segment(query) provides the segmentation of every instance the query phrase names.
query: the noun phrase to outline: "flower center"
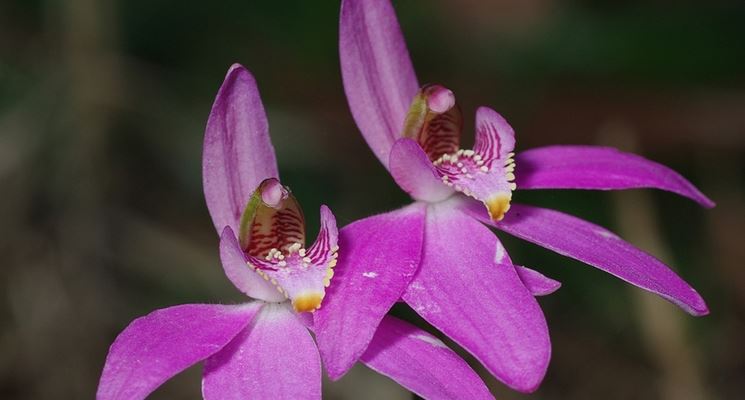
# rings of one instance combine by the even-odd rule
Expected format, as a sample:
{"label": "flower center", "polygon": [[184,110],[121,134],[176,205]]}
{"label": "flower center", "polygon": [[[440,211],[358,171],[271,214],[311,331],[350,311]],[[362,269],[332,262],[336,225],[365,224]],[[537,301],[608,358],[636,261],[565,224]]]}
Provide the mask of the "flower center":
{"label": "flower center", "polygon": [[515,167],[514,158],[514,153],[508,153],[506,159],[487,158],[473,150],[464,150],[460,149],[456,152],[451,154],[445,154],[433,162],[439,175],[445,184],[468,196],[481,201],[485,204],[491,218],[496,221],[503,219],[505,213],[509,210],[512,193],[516,188],[514,171]]}
{"label": "flower center", "polygon": [[307,250],[299,243],[293,243],[284,253],[275,248],[270,249],[265,257],[251,260],[247,265],[278,289],[286,298],[291,300],[296,312],[312,312],[319,308],[325,295],[325,288],[329,286],[338,257],[338,246],[334,245],[326,252]]}
{"label": "flower center", "polygon": [[319,308],[333,274],[333,268],[336,264],[338,246],[335,220],[328,209],[322,207],[321,228],[316,242],[308,249],[304,248],[305,226],[302,211],[291,192],[273,177],[262,182],[251,197],[241,218],[240,243],[246,253],[248,266],[269,282],[292,303],[297,312],[312,312]]}
{"label": "flower center", "polygon": [[509,209],[512,193],[516,188],[514,170],[514,133],[504,119],[495,112],[486,108],[480,108],[477,113],[475,146],[473,150],[460,149],[459,146],[463,123],[462,114],[451,91],[439,85],[426,85],[417,93],[408,112],[404,125],[403,137],[414,138],[428,155],[443,183],[466,195],[483,202],[493,220],[500,221]]}

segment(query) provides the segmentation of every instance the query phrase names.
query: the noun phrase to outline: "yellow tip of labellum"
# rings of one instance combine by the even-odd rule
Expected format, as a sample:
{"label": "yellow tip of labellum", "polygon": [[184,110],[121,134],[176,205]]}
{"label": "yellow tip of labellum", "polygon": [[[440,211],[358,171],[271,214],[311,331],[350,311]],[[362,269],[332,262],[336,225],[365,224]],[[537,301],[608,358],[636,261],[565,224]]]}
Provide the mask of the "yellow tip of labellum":
{"label": "yellow tip of labellum", "polygon": [[486,200],[484,203],[488,211],[490,217],[493,221],[497,222],[501,221],[504,217],[505,213],[509,210],[510,206],[511,197],[511,193],[507,194],[500,193]]}
{"label": "yellow tip of labellum", "polygon": [[291,301],[296,312],[312,312],[319,308],[320,308],[321,302],[324,296],[320,293],[305,293],[298,296]]}

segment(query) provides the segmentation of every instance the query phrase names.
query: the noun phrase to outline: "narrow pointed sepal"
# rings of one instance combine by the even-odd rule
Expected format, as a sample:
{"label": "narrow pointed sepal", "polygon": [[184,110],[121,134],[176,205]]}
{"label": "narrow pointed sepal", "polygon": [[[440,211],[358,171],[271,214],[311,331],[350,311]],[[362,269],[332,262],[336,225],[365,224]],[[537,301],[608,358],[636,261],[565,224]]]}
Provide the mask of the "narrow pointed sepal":
{"label": "narrow pointed sepal", "polygon": [[512,235],[531,242],[565,256],[573,258],[607,272],[638,287],[657,294],[682,308],[691,315],[698,316],[709,314],[708,306],[698,292],[662,262],[628,243],[606,229],[575,217],[553,210],[523,205],[514,205],[512,210],[503,221],[496,223],[488,219],[480,206],[470,201],[462,201],[459,207],[477,219]]}
{"label": "narrow pointed sepal", "polygon": [[637,155],[620,151],[611,147],[558,145],[532,149],[519,153],[516,158],[520,166],[517,176],[517,183],[520,189],[570,189],[615,190],[642,188],[654,188],[671,192],[692,199],[704,207],[711,208],[716,204],[680,174],[665,166]]}
{"label": "narrow pointed sepal", "polygon": [[352,114],[363,136],[374,153],[387,168],[390,148],[400,136],[407,110],[419,86],[393,6],[389,1],[372,1],[344,0],[341,5],[339,33],[339,48],[342,78],[347,100]]}
{"label": "narrow pointed sepal", "polygon": [[267,119],[254,76],[240,64],[234,64],[227,73],[224,82],[218,92],[208,119],[204,140],[202,162],[202,172],[204,192],[209,212],[218,234],[222,232],[225,226],[229,226],[237,233],[241,213],[252,192],[263,179],[279,176],[273,147],[269,137]]}

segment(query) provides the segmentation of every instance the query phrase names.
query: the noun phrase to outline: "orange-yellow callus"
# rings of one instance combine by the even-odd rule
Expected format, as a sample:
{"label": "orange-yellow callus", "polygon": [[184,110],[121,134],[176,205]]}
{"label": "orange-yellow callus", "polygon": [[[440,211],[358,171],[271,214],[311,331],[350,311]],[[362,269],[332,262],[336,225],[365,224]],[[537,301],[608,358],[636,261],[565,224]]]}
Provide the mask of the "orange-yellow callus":
{"label": "orange-yellow callus", "polygon": [[324,294],[312,292],[313,293],[304,293],[299,295],[295,297],[292,301],[293,306],[296,312],[312,312],[319,308],[321,304]]}
{"label": "orange-yellow callus", "polygon": [[496,222],[501,221],[504,217],[505,213],[509,210],[510,206],[511,197],[511,193],[505,194],[500,193],[487,199],[484,203],[488,211],[489,215],[492,220]]}

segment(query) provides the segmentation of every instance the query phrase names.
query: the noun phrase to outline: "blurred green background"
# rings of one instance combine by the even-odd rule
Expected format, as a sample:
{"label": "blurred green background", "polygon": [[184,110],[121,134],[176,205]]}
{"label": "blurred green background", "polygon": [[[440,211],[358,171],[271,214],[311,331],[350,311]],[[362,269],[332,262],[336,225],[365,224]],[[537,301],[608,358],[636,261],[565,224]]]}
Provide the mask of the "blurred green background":
{"label": "blurred green background", "polygon": [[[216,92],[230,64],[238,61],[255,73],[267,111],[283,179],[305,207],[311,237],[318,227],[317,206],[328,203],[343,224],[408,202],[366,146],[352,120],[342,90],[337,51],[338,1],[250,2],[42,0],[3,0],[0,4],[0,286],[0,399],[92,399],[109,343],[130,321],[156,308],[187,302],[243,302],[224,275],[218,263],[217,240],[203,200],[200,171],[202,131]],[[549,144],[609,144],[637,152],[679,170],[719,204],[711,211],[671,194],[652,191],[605,193],[578,191],[518,192],[515,200],[556,208],[608,227],[674,266],[708,300],[712,315],[698,319],[594,269],[500,234],[516,263],[532,266],[564,283],[558,293],[540,299],[552,331],[553,359],[542,387],[532,396],[518,394],[487,377],[487,382],[501,399],[735,399],[745,392],[745,14],[743,1],[679,2],[662,1],[452,0],[395,2],[420,81],[444,84],[455,91],[467,117],[465,143],[472,143],[472,114],[478,105],[489,105],[505,115],[517,132],[518,150]],[[358,367],[339,383],[325,384],[326,399],[412,398],[389,381]],[[152,398],[191,399],[200,397],[200,367],[194,367],[166,384]],[[396,313],[412,318],[411,313],[397,306]]]}

